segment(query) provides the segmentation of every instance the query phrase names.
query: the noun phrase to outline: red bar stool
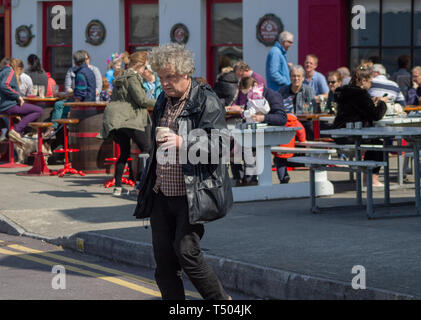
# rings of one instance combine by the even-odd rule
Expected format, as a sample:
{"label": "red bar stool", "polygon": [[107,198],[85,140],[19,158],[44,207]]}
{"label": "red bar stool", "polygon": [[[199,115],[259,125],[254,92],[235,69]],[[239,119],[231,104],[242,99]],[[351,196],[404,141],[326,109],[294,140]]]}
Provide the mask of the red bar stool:
{"label": "red bar stool", "polygon": [[46,128],[52,127],[53,123],[49,122],[31,122],[27,125],[37,130],[38,134],[38,145],[37,152],[32,154],[34,158],[33,168],[26,172],[20,172],[16,175],[23,176],[50,176],[50,169],[48,168],[44,157],[50,154],[43,153],[42,150],[43,143],[42,134],[43,129]]}
{"label": "red bar stool", "polygon": [[[8,139],[8,162],[3,164],[0,164],[0,168],[14,168],[27,167],[27,165],[23,164],[15,163],[14,156],[14,145],[13,141],[10,140],[12,139]],[[0,115],[0,117],[4,118],[8,118],[9,122],[9,131],[13,130],[14,126],[13,119],[21,116],[17,115]]]}
{"label": "red bar stool", "polygon": [[[112,158],[106,158],[105,160],[105,164],[108,165],[116,165],[116,164],[121,153],[120,148],[118,144],[114,142],[113,147],[114,145],[114,157]],[[114,177],[103,184],[105,188],[109,188],[115,186],[115,179]],[[135,184],[132,180],[127,178],[123,176],[122,179],[122,183],[133,187]],[[124,174],[128,175],[128,168],[126,165]],[[132,161],[133,159],[128,157],[127,161]]]}
{"label": "red bar stool", "polygon": [[52,172],[51,175],[58,175],[58,177],[63,177],[66,173],[73,174],[78,174],[81,176],[85,176],[84,172],[79,170],[79,171],[71,167],[71,163],[69,162],[69,158],[68,154],[71,153],[81,151],[78,149],[69,149],[68,146],[68,136],[67,125],[72,124],[78,124],[80,120],[76,119],[59,119],[53,121],[57,123],[62,124],[64,127],[64,149],[54,150],[55,153],[65,153],[65,163],[64,168],[57,171]]}

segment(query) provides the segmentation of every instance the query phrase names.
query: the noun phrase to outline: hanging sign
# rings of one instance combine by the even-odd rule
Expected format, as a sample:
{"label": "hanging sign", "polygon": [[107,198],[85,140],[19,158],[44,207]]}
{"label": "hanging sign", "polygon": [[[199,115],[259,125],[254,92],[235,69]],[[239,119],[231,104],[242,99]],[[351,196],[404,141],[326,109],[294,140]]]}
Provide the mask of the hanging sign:
{"label": "hanging sign", "polygon": [[101,44],[104,42],[106,35],[106,31],[105,27],[101,21],[97,20],[94,20],[90,21],[86,28],[85,34],[86,38],[86,42],[96,46]]}
{"label": "hanging sign", "polygon": [[180,23],[178,23],[173,26],[170,32],[170,37],[172,42],[175,42],[181,44],[186,44],[188,41],[189,37],[189,33],[188,29],[184,24]]}
{"label": "hanging sign", "polygon": [[259,20],[256,27],[256,36],[259,42],[260,42],[266,46],[273,46],[278,39],[279,34],[283,31],[284,27],[280,19],[276,15],[272,14],[267,14],[262,17]]}
{"label": "hanging sign", "polygon": [[21,47],[25,47],[29,45],[31,41],[34,36],[31,31],[32,25],[27,26],[23,25],[22,25],[18,27],[15,32],[15,36],[16,44],[20,46]]}

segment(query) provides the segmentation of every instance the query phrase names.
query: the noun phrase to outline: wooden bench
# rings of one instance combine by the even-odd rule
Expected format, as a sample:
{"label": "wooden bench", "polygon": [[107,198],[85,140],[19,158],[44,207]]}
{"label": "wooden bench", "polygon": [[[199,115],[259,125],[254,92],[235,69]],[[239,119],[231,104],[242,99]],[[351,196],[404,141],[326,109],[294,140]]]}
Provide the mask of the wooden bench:
{"label": "wooden bench", "polygon": [[[312,213],[319,213],[321,208],[316,207],[315,173],[315,171],[321,169],[329,171],[363,172],[366,172],[367,186],[367,196],[366,194],[367,201],[366,208],[367,216],[369,219],[373,218],[373,213],[372,180],[373,168],[381,166],[386,166],[387,162],[367,161],[351,161],[337,160],[323,159],[312,157],[294,157],[291,161],[304,164],[310,168],[310,187],[311,209]],[[361,184],[357,182],[356,186],[357,198],[357,204],[362,207],[362,191]]]}

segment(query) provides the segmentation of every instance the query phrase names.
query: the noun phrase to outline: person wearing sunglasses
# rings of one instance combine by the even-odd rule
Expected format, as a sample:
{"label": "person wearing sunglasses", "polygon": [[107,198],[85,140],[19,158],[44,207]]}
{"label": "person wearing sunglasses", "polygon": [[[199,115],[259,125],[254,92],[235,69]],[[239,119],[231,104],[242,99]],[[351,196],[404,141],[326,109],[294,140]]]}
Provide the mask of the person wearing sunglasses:
{"label": "person wearing sunglasses", "polygon": [[325,109],[329,114],[335,114],[336,112],[336,101],[334,95],[336,89],[342,85],[342,79],[341,74],[337,71],[333,71],[328,74],[328,83],[329,91],[327,103]]}

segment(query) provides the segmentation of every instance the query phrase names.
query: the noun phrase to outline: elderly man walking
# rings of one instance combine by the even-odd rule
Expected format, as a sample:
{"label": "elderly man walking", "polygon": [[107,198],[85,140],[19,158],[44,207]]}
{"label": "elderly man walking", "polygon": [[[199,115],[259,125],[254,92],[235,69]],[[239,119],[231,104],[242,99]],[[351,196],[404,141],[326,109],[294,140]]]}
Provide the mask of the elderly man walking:
{"label": "elderly man walking", "polygon": [[[214,131],[222,132],[226,131],[225,112],[218,98],[208,85],[198,83],[191,77],[194,71],[194,62],[192,52],[177,44],[169,44],[153,48],[149,55],[149,60],[153,70],[156,71],[161,81],[163,92],[158,98],[152,114],[152,148],[148,162],[141,179],[138,202],[134,215],[140,219],[150,217],[154,255],[156,263],[155,278],[164,300],[184,300],[185,296],[182,278],[182,269],[205,300],[223,300],[230,299],[213,270],[206,263],[200,248],[200,241],[204,233],[203,223],[221,218],[226,215],[232,205],[232,191],[226,164],[211,162],[201,159],[197,162],[192,160],[191,153],[196,154],[197,138],[192,137],[194,132],[201,131],[205,136],[205,145],[215,159],[213,153],[217,150],[220,161],[222,142],[228,140],[221,137],[214,139]],[[174,157],[169,156],[165,162],[164,157],[172,153]],[[189,155],[188,159],[182,160],[184,154]]]}
{"label": "elderly man walking", "polygon": [[288,65],[286,54],[290,47],[292,46],[294,39],[293,35],[289,31],[285,31],[279,34],[279,40],[275,44],[270,50],[267,56],[266,63],[266,72],[267,86],[274,91],[278,91],[281,87],[289,85],[291,83],[289,73],[289,63]]}

